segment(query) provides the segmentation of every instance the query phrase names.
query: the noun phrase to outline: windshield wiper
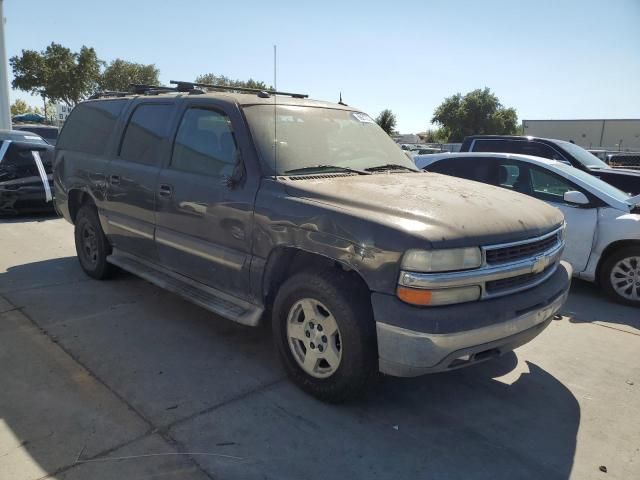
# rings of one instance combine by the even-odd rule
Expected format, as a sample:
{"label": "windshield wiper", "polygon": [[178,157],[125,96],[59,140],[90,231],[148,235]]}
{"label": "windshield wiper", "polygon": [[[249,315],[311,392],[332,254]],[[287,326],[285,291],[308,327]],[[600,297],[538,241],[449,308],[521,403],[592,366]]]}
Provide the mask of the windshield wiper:
{"label": "windshield wiper", "polygon": [[406,170],[414,172],[418,172],[419,170],[413,168],[398,164],[384,164],[386,165],[381,165],[373,167],[366,168],[365,170],[369,172],[381,171],[396,170]]}
{"label": "windshield wiper", "polygon": [[314,173],[319,171],[334,170],[355,173],[362,175],[370,175],[371,173],[367,171],[356,169],[350,167],[346,167],[333,165],[314,165],[316,166],[311,166],[288,170],[284,171],[285,174],[297,174]]}

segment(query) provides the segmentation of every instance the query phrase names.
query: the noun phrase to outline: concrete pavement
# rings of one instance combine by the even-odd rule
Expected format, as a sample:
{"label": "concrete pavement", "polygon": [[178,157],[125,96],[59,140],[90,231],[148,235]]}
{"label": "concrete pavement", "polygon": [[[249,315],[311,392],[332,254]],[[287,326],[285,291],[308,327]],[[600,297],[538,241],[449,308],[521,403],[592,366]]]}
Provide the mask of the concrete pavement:
{"label": "concrete pavement", "polygon": [[84,275],[76,262],[71,225],[60,219],[40,218],[0,223],[0,480],[55,478],[64,479],[177,478],[281,478],[285,479],[368,478],[628,479],[640,477],[640,316],[636,310],[610,303],[591,285],[576,281],[564,312],[568,316],[556,321],[537,339],[503,358],[468,369],[414,379],[383,378],[365,401],[341,406],[326,405],[305,395],[288,382],[277,360],[267,328],[252,329],[230,323],[124,272],[108,282],[93,281]]}

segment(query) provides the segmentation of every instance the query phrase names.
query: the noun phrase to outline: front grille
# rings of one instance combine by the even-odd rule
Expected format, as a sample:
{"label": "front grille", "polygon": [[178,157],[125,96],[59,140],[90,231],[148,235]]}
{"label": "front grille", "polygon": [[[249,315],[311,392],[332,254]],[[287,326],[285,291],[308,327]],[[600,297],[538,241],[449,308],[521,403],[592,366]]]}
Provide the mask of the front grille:
{"label": "front grille", "polygon": [[539,240],[533,240],[532,242],[519,244],[505,247],[486,250],[486,260],[487,264],[492,265],[502,264],[532,257],[538,254],[546,251],[552,248],[559,243],[559,238],[557,233],[549,237]]}
{"label": "front grille", "polygon": [[333,173],[331,174],[314,174],[294,176],[289,176],[289,180],[294,181],[304,180],[323,179],[343,177],[359,175],[355,173]]}
{"label": "front grille", "polygon": [[540,278],[544,277],[553,268],[555,268],[555,264],[540,272],[536,273],[530,273],[508,278],[501,279],[487,282],[485,286],[486,293],[493,294],[527,285],[533,283]]}

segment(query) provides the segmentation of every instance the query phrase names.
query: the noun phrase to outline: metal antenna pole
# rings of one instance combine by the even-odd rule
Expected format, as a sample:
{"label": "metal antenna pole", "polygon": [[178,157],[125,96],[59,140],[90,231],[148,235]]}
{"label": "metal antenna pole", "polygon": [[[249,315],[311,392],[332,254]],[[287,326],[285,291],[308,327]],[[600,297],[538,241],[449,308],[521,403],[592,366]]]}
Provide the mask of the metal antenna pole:
{"label": "metal antenna pole", "polygon": [[0,129],[11,129],[11,121],[9,101],[8,72],[8,68],[5,45],[5,40],[4,31],[5,21],[3,13],[3,0],[0,0]]}
{"label": "metal antenna pole", "polygon": [[[277,168],[278,144],[277,133],[277,96],[274,92],[273,96],[274,102],[274,167],[276,176],[278,171]],[[277,91],[277,48],[275,44],[273,47],[273,56],[274,68],[273,72],[274,76],[274,91]]]}

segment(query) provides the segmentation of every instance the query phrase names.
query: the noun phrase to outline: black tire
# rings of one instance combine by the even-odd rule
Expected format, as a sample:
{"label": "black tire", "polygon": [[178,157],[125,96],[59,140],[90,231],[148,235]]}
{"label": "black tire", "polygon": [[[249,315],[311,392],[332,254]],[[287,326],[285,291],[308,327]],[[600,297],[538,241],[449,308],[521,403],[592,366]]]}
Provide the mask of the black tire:
{"label": "black tire", "polygon": [[77,255],[81,266],[85,273],[91,277],[99,280],[108,278],[113,273],[114,267],[106,261],[107,256],[111,254],[111,247],[102,229],[95,206],[91,204],[85,204],[80,209],[77,214],[75,221],[75,243]]}
{"label": "black tire", "polygon": [[[607,295],[616,302],[627,305],[636,307],[640,307],[640,245],[633,245],[618,249],[606,257],[600,270],[599,283]],[[630,267],[626,272],[624,268],[620,269],[621,263],[626,260],[626,264]],[[611,277],[619,279],[615,286]]]}
{"label": "black tire", "polygon": [[[285,368],[290,378],[303,390],[324,401],[338,403],[364,395],[378,371],[378,362],[376,332],[368,292],[344,272],[336,270],[325,271],[304,271],[296,274],[284,282],[277,294],[274,302],[272,318],[272,327],[275,343]],[[338,328],[336,345],[341,355],[338,365],[329,375],[323,378],[318,378],[306,372],[294,356],[302,351],[291,345],[287,329],[290,315],[295,318],[294,312],[303,310],[291,310],[304,299],[313,299],[322,305],[319,311],[322,315],[328,313],[334,318]],[[317,365],[320,370],[325,359],[320,359]],[[306,329],[308,324],[306,318],[301,324]],[[292,342],[303,345],[302,341],[291,339]],[[315,354],[321,355],[320,343]],[[326,338],[322,336],[318,342],[327,342]],[[329,348],[325,345],[325,355],[329,353]],[[305,352],[310,348],[308,342]],[[321,329],[317,324],[314,329]]]}

